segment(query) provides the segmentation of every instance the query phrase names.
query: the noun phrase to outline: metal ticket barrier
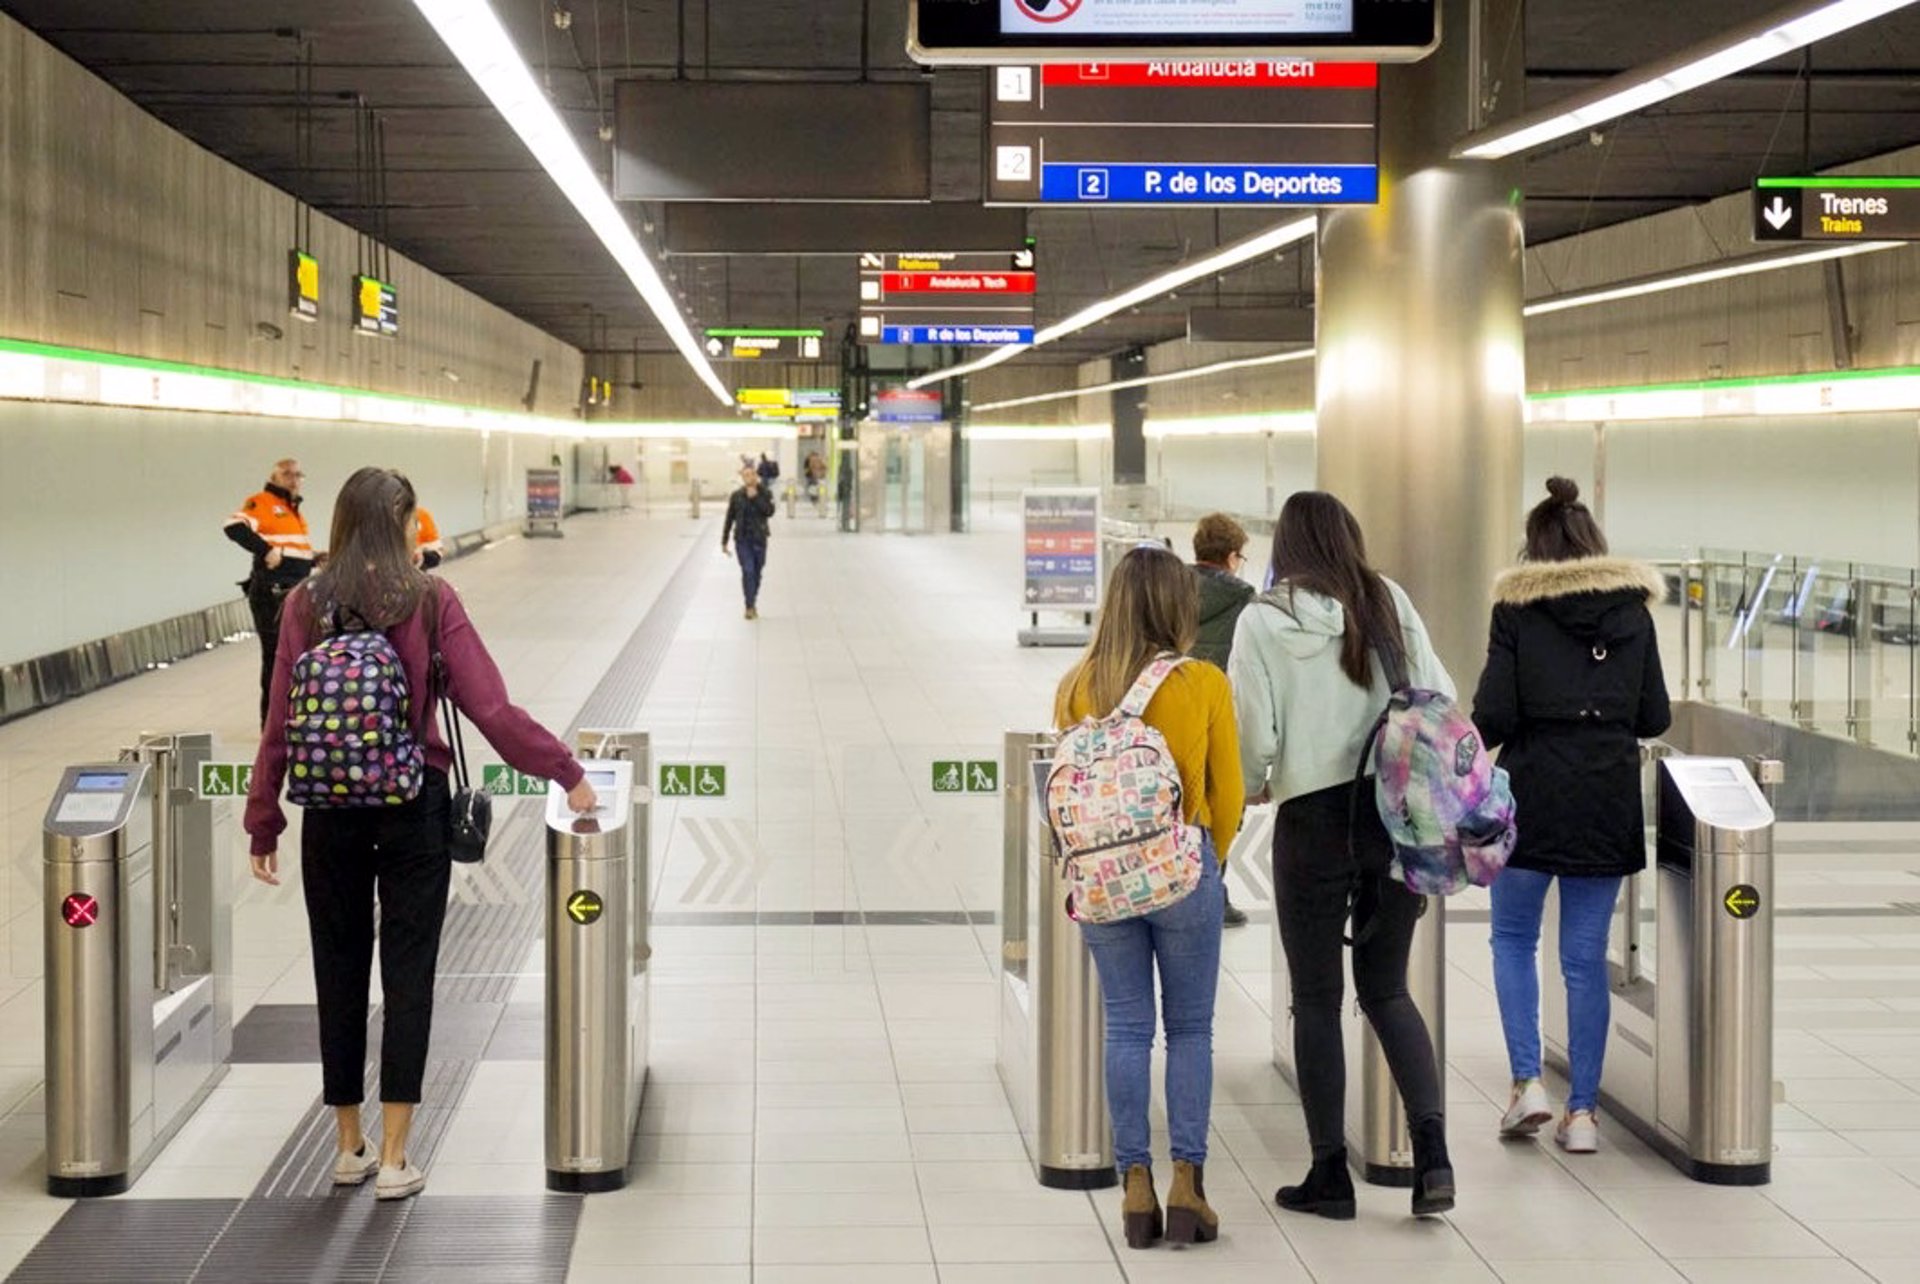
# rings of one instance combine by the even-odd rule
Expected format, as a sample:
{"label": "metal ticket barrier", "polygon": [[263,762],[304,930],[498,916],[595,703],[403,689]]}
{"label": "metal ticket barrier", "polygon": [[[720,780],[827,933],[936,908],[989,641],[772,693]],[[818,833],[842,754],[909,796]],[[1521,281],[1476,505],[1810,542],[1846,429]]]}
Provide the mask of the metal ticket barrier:
{"label": "metal ticket barrier", "polygon": [[[1762,1185],[1770,1181],[1773,1146],[1773,808],[1762,787],[1781,783],[1784,768],[1778,761],[1651,754],[1656,830],[1651,906],[1647,904],[1648,876],[1628,879],[1608,956],[1614,1002],[1601,1091],[1601,1107],[1698,1182],[1722,1185]],[[1566,1071],[1568,1019],[1564,986],[1548,982],[1542,992],[1543,1036],[1550,1064]],[[1558,958],[1558,903],[1547,914],[1541,944],[1544,959]],[[1643,930],[1649,908],[1656,928],[1650,949]]]}
{"label": "metal ticket barrier", "polygon": [[[1392,1187],[1413,1186],[1413,1143],[1406,1113],[1379,1041],[1352,996],[1350,978],[1341,1012],[1349,1087],[1345,1109],[1345,1134],[1350,1160],[1369,1184]],[[1414,932],[1408,970],[1408,988],[1428,1027],[1443,1085],[1446,1081],[1445,1018],[1445,901],[1428,897],[1426,910]],[[1272,1047],[1274,1064],[1289,1085],[1298,1088],[1293,1041],[1291,984],[1276,927],[1272,981]]]}
{"label": "metal ticket barrier", "polygon": [[546,806],[547,866],[545,1115],[547,1187],[558,1192],[593,1193],[623,1188],[647,1074],[648,998],[645,873],[635,873],[647,802],[635,783],[634,760],[595,758],[582,762],[601,803],[591,815],[575,815],[558,784],[550,785]]}
{"label": "metal ticket barrier", "polygon": [[231,866],[227,857],[231,802],[199,798],[194,785],[200,764],[214,758],[210,734],[148,737],[114,763],[68,767],[47,809],[43,829],[47,1186],[50,1194],[70,1198],[114,1195],[127,1190],[226,1073],[232,1042]]}
{"label": "metal ticket barrier", "polygon": [[1066,914],[1067,885],[1040,794],[1055,742],[1050,733],[1012,733],[1006,735],[1004,765],[1004,871],[997,1069],[1041,1185],[1083,1191],[1118,1184],[1104,1088],[1104,1015],[1093,961],[1079,930]]}

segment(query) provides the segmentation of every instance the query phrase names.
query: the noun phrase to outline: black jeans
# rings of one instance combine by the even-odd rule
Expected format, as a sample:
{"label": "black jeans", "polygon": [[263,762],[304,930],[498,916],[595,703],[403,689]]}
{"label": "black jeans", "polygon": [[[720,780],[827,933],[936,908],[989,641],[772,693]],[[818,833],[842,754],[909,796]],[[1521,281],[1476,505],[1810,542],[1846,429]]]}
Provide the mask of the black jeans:
{"label": "black jeans", "polygon": [[377,889],[383,1000],[380,1100],[390,1103],[419,1103],[428,1051],[438,950],[447,909],[451,864],[445,840],[450,796],[445,773],[429,770],[417,799],[402,806],[307,810],[302,837],[302,879],[308,913],[317,992],[325,1101],[330,1105],[355,1105],[363,1100],[371,967],[375,942],[375,906]]}
{"label": "black jeans", "polygon": [[284,595],[248,590],[248,603],[262,651],[260,718],[263,728],[266,721],[275,656],[277,648]]}
{"label": "black jeans", "polygon": [[[1372,923],[1356,922],[1353,970],[1360,1005],[1378,1037],[1412,1123],[1443,1118],[1444,1106],[1439,1069],[1429,1031],[1406,986],[1410,946],[1423,901],[1387,875],[1393,847],[1374,805],[1372,780],[1367,780],[1354,807],[1355,785],[1343,785],[1290,800],[1279,808],[1275,832],[1274,871],[1277,916],[1291,984],[1296,1073],[1314,1157],[1327,1158],[1343,1150],[1346,1073],[1340,1011],[1344,996],[1343,957],[1351,891],[1360,891],[1361,911]],[[1355,852],[1349,855],[1350,816]]]}

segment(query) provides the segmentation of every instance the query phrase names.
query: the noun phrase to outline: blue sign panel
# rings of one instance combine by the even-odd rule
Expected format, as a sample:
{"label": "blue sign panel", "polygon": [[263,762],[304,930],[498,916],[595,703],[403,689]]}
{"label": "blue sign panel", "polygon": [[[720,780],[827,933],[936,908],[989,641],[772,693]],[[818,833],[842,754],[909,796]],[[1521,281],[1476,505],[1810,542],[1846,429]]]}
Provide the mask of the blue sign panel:
{"label": "blue sign panel", "polygon": [[1113,164],[1049,163],[1043,167],[1041,198],[1044,202],[1227,205],[1319,205],[1370,204],[1378,201],[1378,167],[1358,165]]}
{"label": "blue sign panel", "polygon": [[884,343],[906,345],[1004,346],[1033,344],[1035,331],[1032,326],[960,325],[894,326],[885,327]]}

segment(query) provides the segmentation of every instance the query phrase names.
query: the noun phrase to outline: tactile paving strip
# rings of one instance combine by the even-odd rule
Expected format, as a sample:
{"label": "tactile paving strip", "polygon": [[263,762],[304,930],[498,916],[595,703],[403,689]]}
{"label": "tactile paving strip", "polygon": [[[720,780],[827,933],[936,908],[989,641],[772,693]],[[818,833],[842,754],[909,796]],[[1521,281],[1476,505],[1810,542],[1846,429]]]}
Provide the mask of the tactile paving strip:
{"label": "tactile paving strip", "polygon": [[138,1281],[142,1284],[189,1284],[196,1279],[211,1250],[243,1205],[236,1200],[193,1200],[113,1201],[100,1200],[75,1203],[8,1278],[10,1284],[71,1284],[75,1281]]}
{"label": "tactile paving strip", "polygon": [[578,1197],[530,1196],[416,1200],[382,1280],[411,1284],[563,1284],[575,1237],[581,1202]]}

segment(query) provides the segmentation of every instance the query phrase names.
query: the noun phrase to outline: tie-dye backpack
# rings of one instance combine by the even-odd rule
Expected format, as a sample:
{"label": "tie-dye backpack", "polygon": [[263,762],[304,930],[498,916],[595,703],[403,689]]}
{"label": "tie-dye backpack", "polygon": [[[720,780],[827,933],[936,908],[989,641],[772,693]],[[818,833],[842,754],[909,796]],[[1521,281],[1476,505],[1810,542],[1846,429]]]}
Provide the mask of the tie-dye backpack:
{"label": "tie-dye backpack", "polygon": [[328,633],[299,656],[292,667],[285,734],[289,746],[287,800],[308,808],[346,808],[402,805],[418,796],[425,772],[424,748],[411,729],[409,681],[395,646],[384,633],[363,627],[358,630]]}
{"label": "tie-dye backpack", "polygon": [[1108,924],[1138,917],[1179,903],[1199,885],[1204,867],[1200,830],[1184,821],[1181,777],[1162,734],[1141,718],[1163,681],[1186,659],[1162,655],[1143,672],[1117,710],[1103,719],[1088,718],[1061,735],[1047,779],[1045,802],[1070,885],[1068,912],[1076,921]]}
{"label": "tie-dye backpack", "polygon": [[1396,850],[1390,871],[1393,877],[1422,896],[1449,896],[1470,886],[1489,887],[1505,867],[1516,845],[1515,804],[1507,771],[1492,764],[1476,726],[1452,699],[1438,692],[1413,688],[1399,657],[1384,651],[1380,654],[1394,693],[1364,745],[1359,771],[1363,777],[1370,759],[1376,773],[1376,805]]}

